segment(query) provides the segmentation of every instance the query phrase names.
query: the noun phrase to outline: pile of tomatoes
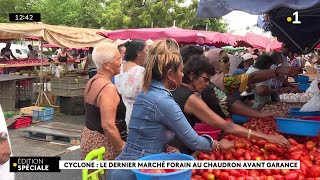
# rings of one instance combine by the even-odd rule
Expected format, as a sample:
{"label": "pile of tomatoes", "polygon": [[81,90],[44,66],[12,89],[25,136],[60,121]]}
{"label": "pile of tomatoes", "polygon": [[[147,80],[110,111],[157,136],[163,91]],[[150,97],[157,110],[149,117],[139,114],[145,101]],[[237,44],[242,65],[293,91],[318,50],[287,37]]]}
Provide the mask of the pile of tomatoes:
{"label": "pile of tomatoes", "polygon": [[310,140],[304,143],[298,143],[295,139],[291,138],[288,139],[291,145],[290,149],[281,146],[261,139],[248,139],[242,138],[232,135],[226,135],[224,138],[234,142],[235,144],[235,149],[223,152],[222,151],[212,152],[209,154],[199,152],[197,159],[202,160],[300,160],[300,169],[296,170],[282,169],[284,170],[276,169],[252,170],[241,169],[243,170],[233,170],[229,169],[225,170],[193,170],[192,179],[200,179],[211,180],[215,179],[226,180],[232,180],[236,179],[241,180],[283,180],[287,180],[308,179],[313,180],[320,179],[320,141],[315,142]]}
{"label": "pile of tomatoes", "polygon": [[[256,119],[252,118],[247,122],[243,124],[243,126],[249,129],[251,129],[255,131],[259,131],[268,134],[279,134],[277,131],[276,121],[275,120],[261,119]],[[290,135],[282,134],[283,135],[287,138],[292,138],[299,142],[300,143],[304,143],[310,140],[312,141],[319,142],[320,140],[320,138],[318,137],[299,136]]]}

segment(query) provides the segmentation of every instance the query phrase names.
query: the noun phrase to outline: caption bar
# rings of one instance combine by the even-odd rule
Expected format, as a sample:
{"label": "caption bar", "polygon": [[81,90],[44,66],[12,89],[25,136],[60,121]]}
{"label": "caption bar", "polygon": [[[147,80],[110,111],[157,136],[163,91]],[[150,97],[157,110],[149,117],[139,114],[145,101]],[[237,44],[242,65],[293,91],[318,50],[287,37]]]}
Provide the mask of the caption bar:
{"label": "caption bar", "polygon": [[160,168],[171,169],[300,169],[300,161],[66,161],[62,160],[64,161],[59,161],[59,168],[62,169],[156,169]]}

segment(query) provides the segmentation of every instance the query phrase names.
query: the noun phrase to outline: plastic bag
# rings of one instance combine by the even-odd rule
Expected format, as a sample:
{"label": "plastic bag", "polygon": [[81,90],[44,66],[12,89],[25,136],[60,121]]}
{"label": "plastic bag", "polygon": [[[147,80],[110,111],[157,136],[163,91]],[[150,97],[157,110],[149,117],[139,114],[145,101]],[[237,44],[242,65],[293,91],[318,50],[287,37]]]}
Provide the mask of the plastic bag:
{"label": "plastic bag", "polygon": [[302,112],[309,112],[320,111],[320,95],[319,93],[315,93],[313,97],[299,110]]}
{"label": "plastic bag", "polygon": [[312,81],[309,88],[305,91],[308,93],[313,93],[320,92],[318,85],[318,80],[316,79]]}

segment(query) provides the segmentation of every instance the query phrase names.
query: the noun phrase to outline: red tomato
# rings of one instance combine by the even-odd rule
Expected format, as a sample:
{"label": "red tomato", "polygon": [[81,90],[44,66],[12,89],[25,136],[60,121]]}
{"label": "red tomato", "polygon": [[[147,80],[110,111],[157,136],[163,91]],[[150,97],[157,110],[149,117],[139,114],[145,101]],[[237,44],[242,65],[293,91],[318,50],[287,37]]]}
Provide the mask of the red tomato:
{"label": "red tomato", "polygon": [[192,169],[192,175],[196,175],[197,174],[197,170],[196,169]]}
{"label": "red tomato", "polygon": [[146,173],[148,170],[146,169],[141,169],[138,171]]}
{"label": "red tomato", "polygon": [[288,169],[282,169],[280,170],[282,175],[285,175],[289,173],[291,171]]}
{"label": "red tomato", "polygon": [[180,171],[179,169],[165,169],[166,172],[169,173],[173,172]]}
{"label": "red tomato", "polygon": [[205,173],[202,173],[202,178],[206,180],[214,180],[215,178],[216,177],[212,174],[207,172],[203,172]]}
{"label": "red tomato", "polygon": [[237,180],[237,178],[233,176],[229,176],[229,180]]}
{"label": "red tomato", "polygon": [[275,152],[278,156],[282,156],[286,153],[287,153],[284,148],[277,148],[275,151]]}
{"label": "red tomato", "polygon": [[283,179],[283,175],[277,174],[273,175],[273,176],[276,180],[280,180]]}
{"label": "red tomato", "polygon": [[231,151],[227,151],[227,153],[226,151],[224,156],[225,160],[231,160],[233,158],[232,153]]}
{"label": "red tomato", "polygon": [[166,173],[166,171],[162,169],[151,169],[149,170],[145,173],[154,174],[161,174]]}
{"label": "red tomato", "polygon": [[197,179],[201,179],[203,178],[199,175],[195,175],[194,178]]}
{"label": "red tomato", "polygon": [[258,177],[259,176],[259,172],[256,170],[250,170],[249,175],[253,177]]}
{"label": "red tomato", "polygon": [[271,151],[275,151],[277,148],[276,144],[272,143],[266,143],[264,147],[266,150]]}
{"label": "red tomato", "polygon": [[237,159],[243,156],[244,152],[243,150],[238,149],[234,152],[233,153],[233,157],[237,158]]}
{"label": "red tomato", "polygon": [[256,142],[256,143],[260,148],[264,147],[267,142],[266,140],[261,139]]}
{"label": "red tomato", "polygon": [[198,156],[200,160],[209,160],[210,159],[209,155],[201,152],[199,152],[199,156]]}
{"label": "red tomato", "polygon": [[268,176],[267,179],[268,180],[274,180],[276,179],[272,176]]}
{"label": "red tomato", "polygon": [[256,177],[248,176],[247,175],[245,179],[248,180],[256,180]]}
{"label": "red tomato", "polygon": [[313,165],[313,163],[309,160],[301,158],[300,161],[304,163],[308,168],[311,168]]}
{"label": "red tomato", "polygon": [[232,169],[230,171],[229,169],[229,174],[235,177],[240,177],[241,175],[241,174],[238,170]]}
{"label": "red tomato", "polygon": [[244,154],[244,159],[247,160],[251,160],[251,155],[250,151],[247,150]]}
{"label": "red tomato", "polygon": [[215,154],[210,154],[209,156],[210,160],[216,160],[216,158]]}
{"label": "red tomato", "polygon": [[228,180],[230,175],[229,174],[228,172],[222,172],[220,175],[220,180]]}
{"label": "red tomato", "polygon": [[298,180],[304,180],[305,178],[305,176],[301,174],[299,174]]}
{"label": "red tomato", "polygon": [[315,148],[315,143],[312,141],[308,141],[305,145],[307,150],[311,151],[312,150]]}
{"label": "red tomato", "polygon": [[285,176],[285,180],[297,180],[299,177],[299,173],[295,171],[290,171],[292,172],[288,172]]}
{"label": "red tomato", "polygon": [[248,174],[248,170],[242,169],[237,170],[242,174],[240,175],[247,175]]}
{"label": "red tomato", "polygon": [[243,140],[239,140],[235,142],[234,147],[237,148],[245,148],[246,146],[246,142]]}
{"label": "red tomato", "polygon": [[319,159],[315,161],[314,165],[316,165],[320,166],[320,159]]}
{"label": "red tomato", "polygon": [[273,174],[272,173],[271,169],[265,169],[264,172],[264,174],[269,176]]}
{"label": "red tomato", "polygon": [[316,178],[320,177],[320,166],[315,165],[311,167],[308,174],[309,174],[309,177]]}
{"label": "red tomato", "polygon": [[301,162],[300,165],[300,169],[303,175],[307,175],[308,169],[307,165],[305,163]]}
{"label": "red tomato", "polygon": [[278,156],[274,154],[273,154],[269,156],[268,159],[269,160],[278,160]]}
{"label": "red tomato", "polygon": [[220,177],[221,172],[222,171],[218,169],[214,169],[213,172],[214,176],[218,178]]}

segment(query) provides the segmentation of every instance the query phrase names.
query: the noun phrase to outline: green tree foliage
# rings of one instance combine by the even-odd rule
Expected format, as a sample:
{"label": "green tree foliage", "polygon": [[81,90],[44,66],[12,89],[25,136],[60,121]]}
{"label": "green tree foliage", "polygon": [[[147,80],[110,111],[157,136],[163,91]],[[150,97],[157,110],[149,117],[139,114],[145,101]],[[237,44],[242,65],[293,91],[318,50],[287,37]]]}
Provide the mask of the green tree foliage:
{"label": "green tree foliage", "polygon": [[154,27],[172,27],[175,19],[177,27],[192,29],[206,30],[206,24],[209,31],[210,30],[224,32],[226,31],[226,23],[221,19],[200,19],[196,17],[196,12],[198,4],[198,0],[193,0],[188,6],[184,5],[183,6],[184,0],[1,0],[0,13],[0,22],[8,22],[8,13],[13,12],[40,12],[42,17],[42,22],[55,25],[63,25],[81,27],[110,29],[111,30],[129,28],[145,28],[153,26]]}

